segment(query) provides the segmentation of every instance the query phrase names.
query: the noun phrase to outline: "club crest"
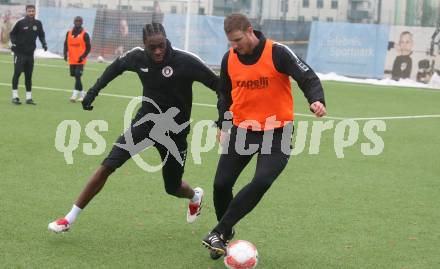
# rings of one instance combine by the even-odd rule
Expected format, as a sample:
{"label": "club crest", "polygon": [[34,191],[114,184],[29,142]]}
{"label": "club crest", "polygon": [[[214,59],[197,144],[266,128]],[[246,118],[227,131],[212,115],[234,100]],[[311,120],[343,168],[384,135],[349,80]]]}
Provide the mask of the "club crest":
{"label": "club crest", "polygon": [[165,66],[162,70],[162,73],[164,77],[171,77],[173,73],[173,69],[169,66]]}

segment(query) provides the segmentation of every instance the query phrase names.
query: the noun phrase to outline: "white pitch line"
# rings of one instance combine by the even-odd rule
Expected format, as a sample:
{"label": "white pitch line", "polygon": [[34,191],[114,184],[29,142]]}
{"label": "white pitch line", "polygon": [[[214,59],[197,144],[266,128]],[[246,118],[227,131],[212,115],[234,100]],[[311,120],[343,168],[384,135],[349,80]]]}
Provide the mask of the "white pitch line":
{"label": "white pitch line", "polygon": [[[68,64],[62,66],[60,65],[54,65],[46,64],[36,63],[33,65],[38,66],[47,67],[51,68],[68,69],[70,68]],[[85,67],[85,69],[93,71],[103,71],[103,70],[95,68],[89,67]],[[0,63],[13,64],[13,62],[12,61],[8,61],[0,60]]]}
{"label": "white pitch line", "polygon": [[431,118],[440,118],[440,115],[415,115],[411,116],[394,116],[380,117],[362,118],[350,118],[350,120],[360,121],[365,120],[386,120],[405,119],[412,119]]}
{"label": "white pitch line", "polygon": [[[344,120],[364,121],[369,120],[388,120],[411,119],[434,118],[440,118],[440,115],[413,115],[411,116],[394,116],[378,117],[352,118],[340,117],[326,116],[320,119]],[[72,90],[66,89],[55,88],[36,86],[32,86],[33,88],[38,89],[50,91],[61,92],[67,92],[71,94]],[[133,96],[116,94],[100,93],[99,95],[118,98],[131,99],[139,97],[137,96]],[[211,104],[199,103],[195,102],[192,104],[196,106],[205,107],[215,108],[218,106]],[[309,114],[295,113],[296,116],[310,117],[317,118],[313,114]],[[11,86],[11,83],[4,83],[0,82],[0,86]],[[20,85],[19,88],[24,88],[24,86]]]}

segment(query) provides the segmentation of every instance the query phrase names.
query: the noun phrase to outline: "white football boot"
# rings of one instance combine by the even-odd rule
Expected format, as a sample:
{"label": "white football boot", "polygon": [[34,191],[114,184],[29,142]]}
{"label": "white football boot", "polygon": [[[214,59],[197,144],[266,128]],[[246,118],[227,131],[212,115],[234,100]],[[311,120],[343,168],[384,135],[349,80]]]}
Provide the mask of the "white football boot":
{"label": "white football boot", "polygon": [[51,231],[57,233],[61,233],[66,232],[70,229],[70,225],[66,218],[61,218],[53,222],[49,223],[48,228]]}
{"label": "white football boot", "polygon": [[187,221],[188,223],[192,223],[197,219],[201,212],[202,203],[203,199],[204,192],[202,188],[198,187],[196,187],[195,189],[194,187],[194,192],[198,194],[199,199],[195,202],[190,201],[188,205],[187,216]]}

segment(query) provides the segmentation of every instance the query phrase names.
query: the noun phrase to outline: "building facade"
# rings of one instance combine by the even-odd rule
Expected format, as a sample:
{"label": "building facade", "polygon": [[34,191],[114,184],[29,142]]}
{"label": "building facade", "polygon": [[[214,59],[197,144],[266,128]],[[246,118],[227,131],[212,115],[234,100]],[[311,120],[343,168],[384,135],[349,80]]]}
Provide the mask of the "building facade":
{"label": "building facade", "polygon": [[393,25],[424,26],[434,26],[440,19],[440,0],[434,0],[162,0],[158,1],[148,0],[0,0],[0,4],[34,4],[43,6],[111,9],[118,10],[153,11],[158,7],[164,13],[186,14],[189,5],[191,14],[225,16],[233,12],[243,12],[251,18],[259,20],[266,20],[313,21],[325,21],[363,23],[377,23]]}

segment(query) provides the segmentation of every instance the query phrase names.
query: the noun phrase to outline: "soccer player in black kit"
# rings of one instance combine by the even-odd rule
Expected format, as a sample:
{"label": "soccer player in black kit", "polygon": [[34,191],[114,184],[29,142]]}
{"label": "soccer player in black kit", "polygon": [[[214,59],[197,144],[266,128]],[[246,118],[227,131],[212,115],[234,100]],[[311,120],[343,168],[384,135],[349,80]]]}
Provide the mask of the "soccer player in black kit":
{"label": "soccer player in black kit", "polygon": [[[93,110],[92,103],[102,88],[125,71],[136,72],[143,85],[143,97],[147,98],[155,103],[143,102],[129,129],[122,135],[118,139],[111,151],[94,173],[74,204],[70,212],[64,217],[50,223],[48,229],[57,233],[68,231],[77,216],[101,189],[110,175],[118,168],[131,158],[131,152],[118,145],[127,145],[129,140],[137,144],[147,138],[155,142],[154,146],[158,151],[164,164],[162,171],[166,193],[177,197],[190,199],[187,212],[187,219],[189,223],[195,221],[200,212],[203,192],[201,188],[192,189],[182,178],[187,146],[186,138],[189,131],[188,127],[192,105],[192,85],[194,81],[198,81],[215,91],[219,77],[196,56],[184,51],[174,49],[166,38],[165,30],[161,24],[156,23],[146,25],[143,29],[143,38],[145,49],[135,48],[120,57],[107,67],[102,75],[87,93],[82,103],[84,110]],[[154,124],[146,118],[157,118],[170,115],[175,118],[172,126],[177,126],[180,130],[170,128],[169,136],[158,138],[156,130],[161,130],[164,126],[160,124]],[[171,147],[166,147],[159,142],[170,140],[175,144]],[[154,105],[158,105],[163,113],[159,114]],[[177,155],[172,152],[176,145],[178,150]]]}
{"label": "soccer player in black kit", "polygon": [[45,35],[41,21],[35,19],[35,5],[26,5],[26,15],[23,19],[18,20],[10,33],[11,49],[14,54],[14,72],[12,80],[12,103],[17,105],[21,104],[18,94],[18,84],[21,73],[24,72],[25,77],[26,95],[26,104],[36,105],[32,98],[32,76],[34,64],[34,52],[36,48],[36,38],[38,37],[44,50],[47,51],[47,44],[45,39]]}

